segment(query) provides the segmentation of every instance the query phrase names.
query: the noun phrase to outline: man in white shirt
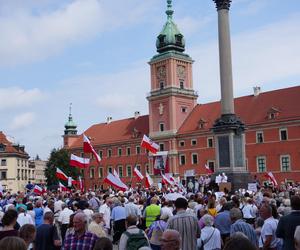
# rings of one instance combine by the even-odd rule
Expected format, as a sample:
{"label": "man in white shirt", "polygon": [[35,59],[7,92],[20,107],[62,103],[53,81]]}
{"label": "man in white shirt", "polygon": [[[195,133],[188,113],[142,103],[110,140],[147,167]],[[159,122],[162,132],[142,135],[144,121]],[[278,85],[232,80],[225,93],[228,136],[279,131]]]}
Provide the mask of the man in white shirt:
{"label": "man in white shirt", "polygon": [[61,226],[61,231],[62,239],[66,238],[65,237],[66,232],[70,222],[70,217],[74,212],[70,209],[69,209],[65,203],[62,203],[62,210],[59,215],[58,220],[58,221]]}
{"label": "man in white shirt", "polygon": [[21,205],[18,209],[19,214],[18,215],[17,221],[20,226],[21,227],[26,224],[32,224],[32,225],[34,224],[32,219],[30,215],[26,213],[24,207],[21,207]]}
{"label": "man in white shirt", "polygon": [[104,226],[108,234],[109,232],[110,234],[110,227],[111,211],[112,200],[107,196],[106,196],[102,198],[104,198],[105,202],[104,204],[100,206],[99,211],[99,212],[103,218],[105,224]]}
{"label": "man in white shirt", "polygon": [[264,219],[264,223],[262,228],[261,231],[261,235],[259,239],[259,248],[266,249],[277,249],[276,247],[280,240],[276,237],[276,231],[278,223],[278,220],[274,219],[272,215],[272,207],[268,205],[263,205],[260,209],[260,216]]}
{"label": "man in white shirt", "polygon": [[59,194],[58,199],[59,200],[55,201],[54,206],[54,213],[57,213],[62,210],[62,205],[64,202],[62,200],[62,196],[60,195]]}

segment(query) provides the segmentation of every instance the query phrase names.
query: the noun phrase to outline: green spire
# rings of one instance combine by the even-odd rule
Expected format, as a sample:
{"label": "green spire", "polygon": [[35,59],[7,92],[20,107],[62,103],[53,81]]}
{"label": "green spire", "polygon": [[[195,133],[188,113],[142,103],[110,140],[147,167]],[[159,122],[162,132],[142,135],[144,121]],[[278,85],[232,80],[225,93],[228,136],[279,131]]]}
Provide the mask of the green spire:
{"label": "green spire", "polygon": [[77,126],[73,120],[72,113],[72,103],[70,103],[69,110],[68,122],[65,125],[65,129],[64,134],[67,135],[76,135],[77,133]]}
{"label": "green spire", "polygon": [[173,14],[174,12],[172,8],[172,0],[167,0],[167,8],[166,12],[167,16],[167,21],[164,26],[162,30],[158,36],[156,42],[157,52],[161,53],[167,51],[175,50],[176,51],[183,52],[185,49],[185,43],[183,35],[182,35],[177,27],[177,26],[173,21]]}

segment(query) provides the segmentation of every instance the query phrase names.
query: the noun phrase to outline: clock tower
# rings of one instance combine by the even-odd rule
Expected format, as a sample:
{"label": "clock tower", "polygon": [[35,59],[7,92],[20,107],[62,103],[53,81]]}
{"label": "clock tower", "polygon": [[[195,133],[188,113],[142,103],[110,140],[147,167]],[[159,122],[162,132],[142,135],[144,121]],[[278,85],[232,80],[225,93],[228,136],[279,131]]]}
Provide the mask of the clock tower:
{"label": "clock tower", "polygon": [[[198,95],[193,89],[192,74],[192,65],[193,61],[191,57],[184,53],[185,47],[185,40],[173,20],[172,0],[167,0],[167,21],[157,38],[156,45],[158,53],[150,60],[151,80],[151,91],[147,98],[149,102],[149,123],[150,137],[153,139],[160,139],[174,137],[184,121],[195,106]],[[164,150],[173,150],[171,145]]]}

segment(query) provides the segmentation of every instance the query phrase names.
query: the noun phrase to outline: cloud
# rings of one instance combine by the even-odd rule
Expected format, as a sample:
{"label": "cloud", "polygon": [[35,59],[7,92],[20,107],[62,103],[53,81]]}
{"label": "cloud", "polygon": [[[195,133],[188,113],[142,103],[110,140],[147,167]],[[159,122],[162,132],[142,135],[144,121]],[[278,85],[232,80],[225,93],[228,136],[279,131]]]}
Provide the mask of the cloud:
{"label": "cloud", "polygon": [[134,95],[118,93],[112,93],[100,97],[96,100],[96,104],[101,108],[106,109],[104,110],[116,111],[125,108],[128,110],[132,109],[137,105],[135,101]]}
{"label": "cloud", "polygon": [[[54,8],[48,2],[49,8],[45,8],[47,1],[42,8],[36,10],[34,4],[28,6],[24,5],[19,6],[19,1],[13,1],[14,4],[9,4],[4,7],[10,15],[5,15],[0,11],[0,32],[1,36],[0,43],[0,66],[9,66],[40,61],[48,57],[56,55],[66,48],[83,41],[89,40],[105,31],[109,31],[113,29],[135,23],[140,19],[145,18],[147,11],[155,3],[145,4],[137,0],[133,0],[129,3],[121,0],[118,4],[105,1],[93,0],[74,0],[67,4],[63,2]],[[130,10],[130,15],[127,14]]]}
{"label": "cloud", "polygon": [[194,33],[197,32],[211,23],[213,19],[213,16],[207,16],[203,18],[198,18],[200,17],[195,18],[189,17],[191,16],[187,16],[183,18],[178,18],[177,17],[176,22],[180,31],[184,33],[185,35],[189,35]]}
{"label": "cloud", "polygon": [[35,118],[35,114],[32,112],[26,112],[28,113],[23,113],[16,116],[13,120],[10,127],[11,130],[17,130],[25,128],[29,126],[34,122]]}
{"label": "cloud", "polygon": [[21,88],[17,87],[12,87],[8,88],[0,88],[0,101],[1,99],[0,111],[18,107],[30,106],[35,103],[41,100],[44,96],[40,90],[36,88],[28,90],[25,90]]}

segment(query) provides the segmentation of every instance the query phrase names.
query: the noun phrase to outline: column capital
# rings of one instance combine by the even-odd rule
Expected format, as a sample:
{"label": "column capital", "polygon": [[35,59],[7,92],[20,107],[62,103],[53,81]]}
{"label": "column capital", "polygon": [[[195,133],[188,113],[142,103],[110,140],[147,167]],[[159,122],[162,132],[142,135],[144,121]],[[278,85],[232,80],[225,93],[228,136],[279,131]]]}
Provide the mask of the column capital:
{"label": "column capital", "polygon": [[220,10],[225,9],[229,10],[230,6],[232,0],[212,0],[215,2],[217,10],[219,11]]}

